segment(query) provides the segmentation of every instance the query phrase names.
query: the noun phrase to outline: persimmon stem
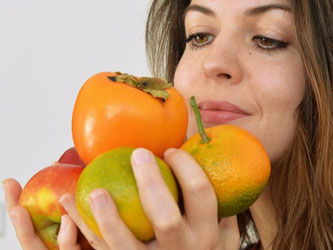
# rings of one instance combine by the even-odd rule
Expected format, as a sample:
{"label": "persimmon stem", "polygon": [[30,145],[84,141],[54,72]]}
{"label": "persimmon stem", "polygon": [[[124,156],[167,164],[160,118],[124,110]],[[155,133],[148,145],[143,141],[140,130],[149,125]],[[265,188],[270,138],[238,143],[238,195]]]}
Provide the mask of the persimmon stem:
{"label": "persimmon stem", "polygon": [[196,100],[194,96],[191,96],[190,100],[190,104],[195,114],[197,124],[200,136],[202,139],[201,143],[207,143],[212,139],[210,138],[209,138],[204,129],[202,124],[200,112],[197,105]]}

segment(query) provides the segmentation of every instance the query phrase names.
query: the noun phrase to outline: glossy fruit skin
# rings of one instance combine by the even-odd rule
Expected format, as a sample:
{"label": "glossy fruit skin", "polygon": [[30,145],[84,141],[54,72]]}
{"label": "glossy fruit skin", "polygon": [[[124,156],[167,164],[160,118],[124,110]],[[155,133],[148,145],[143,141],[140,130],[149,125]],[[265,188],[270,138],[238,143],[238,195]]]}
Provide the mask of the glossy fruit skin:
{"label": "glossy fruit skin", "polygon": [[120,146],[141,147],[149,149],[157,156],[162,157],[165,150],[171,147],[179,147],[183,144],[186,134],[188,119],[188,112],[186,103],[180,93],[173,87],[168,88],[169,97],[164,103],[160,98],[156,98],[149,94],[141,90],[123,83],[115,82],[111,81],[108,77],[117,75],[112,72],[102,72],[95,75],[88,79],[82,87],[77,97],[74,108],[72,119],[72,132],[74,144],[82,160],[87,164],[97,156],[102,153]]}
{"label": "glossy fruit skin", "polygon": [[[135,148],[127,147],[120,147],[104,153],[95,158],[92,162],[88,164],[82,173],[79,179],[76,195],[76,202],[77,208],[81,216],[84,221],[94,233],[102,237],[97,224],[92,214],[88,200],[88,196],[90,192],[97,188],[105,188],[110,194],[117,207],[120,216],[127,226],[140,241],[147,241],[154,238],[154,232],[152,227],[146,216],[141,204],[135,179],[130,162],[130,157]],[[178,193],[177,184],[171,171],[166,163],[158,157],[155,157],[160,169],[162,176],[175,200],[178,204]]]}
{"label": "glossy fruit skin", "polygon": [[[75,194],[77,182],[82,171],[83,171],[84,167],[71,164],[62,164],[56,163],[55,165],[49,166],[41,170],[32,177],[25,186],[20,196],[19,203],[22,206],[27,209],[31,217],[35,230],[37,234],[49,249],[59,249],[58,244],[56,240],[56,236],[58,232],[61,220],[61,215],[68,213],[57,200],[65,193],[70,193]],[[91,249],[90,247],[82,249]]]}
{"label": "glossy fruit skin", "polygon": [[213,127],[207,128],[204,130],[211,139],[209,143],[201,143],[201,137],[197,134],[188,139],[180,148],[190,153],[196,160],[206,173],[213,187],[218,199],[218,214],[220,218],[238,214],[244,211],[255,202],[262,192],[268,181],[270,175],[271,169],[270,161],[264,148],[258,139],[247,131],[239,127],[232,125],[221,125]]}

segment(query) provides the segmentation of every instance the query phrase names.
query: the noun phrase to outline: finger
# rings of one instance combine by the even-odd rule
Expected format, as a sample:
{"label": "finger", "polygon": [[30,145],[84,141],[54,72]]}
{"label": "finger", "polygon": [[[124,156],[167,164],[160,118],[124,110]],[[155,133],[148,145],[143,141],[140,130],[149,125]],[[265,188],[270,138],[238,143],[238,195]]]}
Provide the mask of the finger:
{"label": "finger", "polygon": [[74,222],[86,238],[91,246],[96,249],[102,250],[103,249],[109,249],[105,241],[93,233],[89,228],[84,222],[79,214],[78,210],[77,210],[75,202],[75,198],[73,194],[65,194],[60,197],[59,201],[63,206],[66,210],[69,215]]}
{"label": "finger", "polygon": [[186,215],[188,222],[191,226],[201,229],[204,232],[211,232],[212,229],[216,231],[218,230],[217,207],[217,201],[215,192],[205,173],[192,156],[183,150],[177,149],[170,149],[165,152],[165,160],[172,169],[181,187],[183,196]]}
{"label": "finger", "polygon": [[232,216],[230,217],[222,218],[220,222],[219,221],[220,235],[220,239],[224,248],[222,249],[239,249],[240,243],[240,233],[238,227],[237,218],[236,216]]}
{"label": "finger", "polygon": [[63,215],[61,218],[61,223],[59,232],[58,237],[57,239],[60,250],[80,250],[81,248],[77,242],[77,236],[78,232],[77,228],[75,224],[72,220],[69,215]]}
{"label": "finger", "polygon": [[7,210],[9,211],[14,207],[18,205],[19,198],[22,191],[21,185],[15,180],[10,178],[8,178],[2,182],[4,191],[5,191],[5,197]]}
{"label": "finger", "polygon": [[171,250],[170,243],[178,242],[185,238],[184,235],[184,227],[185,225],[181,214],[177,204],[174,199],[168,187],[164,181],[153,154],[150,151],[140,148],[133,151],[131,158],[131,163],[136,180],[142,205],[145,212],[154,229],[156,237],[158,240],[159,244],[164,245],[168,244]]}
{"label": "finger", "polygon": [[47,250],[46,246],[45,246],[41,240],[35,232],[30,216],[27,210],[22,207],[18,206],[11,208],[10,214],[16,233],[17,237],[19,240],[21,245],[24,250]]}
{"label": "finger", "polygon": [[100,188],[96,189],[90,193],[89,202],[95,219],[102,234],[104,239],[108,244],[111,249],[123,250],[121,249],[136,249],[143,248],[143,244],[135,238],[135,237],[125,224],[119,215],[117,208],[114,203],[110,195],[106,190]]}

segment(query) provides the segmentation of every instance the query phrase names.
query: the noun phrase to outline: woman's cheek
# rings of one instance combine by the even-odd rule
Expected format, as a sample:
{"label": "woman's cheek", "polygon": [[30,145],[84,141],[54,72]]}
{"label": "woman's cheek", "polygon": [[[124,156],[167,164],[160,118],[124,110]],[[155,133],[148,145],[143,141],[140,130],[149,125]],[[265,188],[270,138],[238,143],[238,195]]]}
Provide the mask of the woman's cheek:
{"label": "woman's cheek", "polygon": [[294,138],[297,124],[297,118],[289,116],[291,118],[287,118],[283,121],[280,119],[272,120],[272,123],[276,123],[266,126],[271,129],[268,129],[265,134],[259,131],[259,139],[263,144],[263,145],[266,150],[273,165],[283,158],[289,150]]}
{"label": "woman's cheek", "polygon": [[188,98],[188,94],[189,96],[191,89],[191,85],[193,88],[194,82],[194,80],[196,77],[195,73],[189,69],[188,64],[185,59],[182,58],[177,66],[174,77],[174,85],[179,92],[186,98]]}

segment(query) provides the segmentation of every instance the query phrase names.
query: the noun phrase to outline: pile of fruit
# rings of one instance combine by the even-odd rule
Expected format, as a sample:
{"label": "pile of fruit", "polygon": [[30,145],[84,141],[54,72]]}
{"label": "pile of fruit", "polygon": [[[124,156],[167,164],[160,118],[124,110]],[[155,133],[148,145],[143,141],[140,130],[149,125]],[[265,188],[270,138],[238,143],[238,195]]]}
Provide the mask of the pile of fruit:
{"label": "pile of fruit", "polygon": [[[22,192],[19,203],[28,210],[31,216],[36,232],[49,249],[58,249],[56,238],[59,230],[61,215],[67,213],[57,200],[65,193],[75,194],[78,211],[85,222],[96,234],[101,235],[92,214],[88,201],[89,192],[97,188],[104,188],[109,192],[115,203],[124,222],[137,238],[143,241],[154,239],[154,231],[141,206],[136,183],[130,161],[131,154],[135,148],[142,147],[153,152],[163,177],[176,202],[180,202],[177,182],[168,166],[163,160],[163,152],[169,148],[181,148],[193,156],[206,173],[216,193],[218,204],[219,217],[225,217],[243,212],[258,198],[267,183],[270,173],[270,164],[268,156],[260,142],[251,134],[245,130],[231,125],[224,125],[203,129],[200,119],[200,115],[193,96],[191,103],[197,118],[199,133],[185,141],[188,119],[187,105],[181,94],[168,82],[158,78],[138,77],[118,72],[103,72],[90,77],[82,87],[76,99],[72,119],[72,131],[74,146],[66,151],[54,165],[45,168],[34,175],[25,186]],[[82,235],[79,240],[83,249],[90,248]]]}

